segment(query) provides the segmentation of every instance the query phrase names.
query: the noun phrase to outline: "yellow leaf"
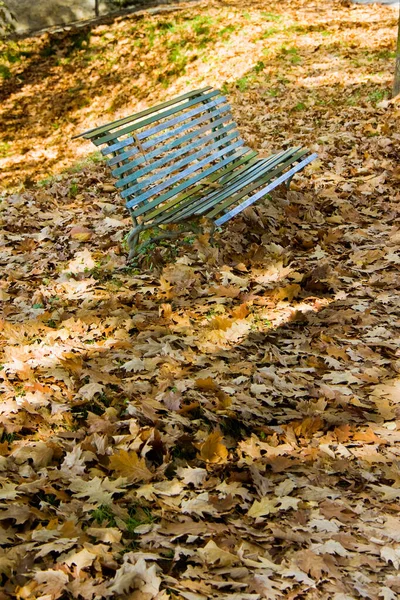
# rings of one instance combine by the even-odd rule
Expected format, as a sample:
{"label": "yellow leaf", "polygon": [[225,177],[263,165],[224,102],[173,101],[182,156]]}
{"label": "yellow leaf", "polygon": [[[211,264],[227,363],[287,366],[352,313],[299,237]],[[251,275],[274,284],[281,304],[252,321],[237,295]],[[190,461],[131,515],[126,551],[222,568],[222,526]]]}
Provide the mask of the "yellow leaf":
{"label": "yellow leaf", "polygon": [[254,502],[247,514],[251,517],[256,518],[270,514],[273,514],[279,511],[278,510],[277,505],[280,499],[274,498],[270,499],[264,496],[260,501],[256,500]]}
{"label": "yellow leaf", "polygon": [[228,451],[225,445],[221,442],[222,438],[220,432],[216,431],[209,435],[205,441],[202,445],[200,450],[200,454],[201,458],[207,462],[214,463],[222,463],[226,461],[228,455]]}
{"label": "yellow leaf", "polygon": [[225,331],[231,327],[232,323],[232,321],[227,317],[222,315],[218,315],[211,320],[209,324],[211,329],[214,330],[220,330]]}
{"label": "yellow leaf", "polygon": [[282,288],[281,288],[275,292],[274,297],[277,301],[282,301],[286,299],[290,302],[300,294],[301,288],[298,284],[294,283]]}
{"label": "yellow leaf", "polygon": [[200,378],[195,381],[195,385],[197,389],[199,389],[203,391],[217,391],[219,388],[217,384],[215,383],[211,377],[209,377],[204,379],[200,379]]}
{"label": "yellow leaf", "polygon": [[114,185],[108,184],[102,184],[100,187],[103,192],[114,192],[115,190],[115,189]]}
{"label": "yellow leaf", "polygon": [[139,458],[136,452],[134,451],[129,452],[125,450],[120,450],[110,458],[110,469],[117,472],[120,476],[125,477],[131,482],[147,481],[151,479],[152,475],[151,471],[147,468],[146,463],[144,458]]}
{"label": "yellow leaf", "polygon": [[239,562],[238,557],[231,553],[218,547],[216,543],[211,539],[204,548],[198,549],[198,553],[201,557],[204,562],[213,565],[217,563],[219,567],[228,567],[235,563]]}
{"label": "yellow leaf", "polygon": [[74,226],[70,231],[70,236],[71,238],[81,242],[87,241],[91,238],[92,234],[91,230],[85,227],[81,226]]}

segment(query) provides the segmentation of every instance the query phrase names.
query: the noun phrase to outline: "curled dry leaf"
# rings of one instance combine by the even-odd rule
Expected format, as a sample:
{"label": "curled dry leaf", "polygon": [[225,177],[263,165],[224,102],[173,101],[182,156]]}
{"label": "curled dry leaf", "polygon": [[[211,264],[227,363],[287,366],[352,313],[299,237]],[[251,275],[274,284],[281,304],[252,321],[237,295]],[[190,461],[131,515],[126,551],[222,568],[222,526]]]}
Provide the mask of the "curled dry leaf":
{"label": "curled dry leaf", "polygon": [[203,460],[210,463],[222,463],[226,462],[228,455],[228,451],[226,447],[222,442],[222,436],[219,431],[215,431],[209,435],[205,441],[200,448],[200,455]]}

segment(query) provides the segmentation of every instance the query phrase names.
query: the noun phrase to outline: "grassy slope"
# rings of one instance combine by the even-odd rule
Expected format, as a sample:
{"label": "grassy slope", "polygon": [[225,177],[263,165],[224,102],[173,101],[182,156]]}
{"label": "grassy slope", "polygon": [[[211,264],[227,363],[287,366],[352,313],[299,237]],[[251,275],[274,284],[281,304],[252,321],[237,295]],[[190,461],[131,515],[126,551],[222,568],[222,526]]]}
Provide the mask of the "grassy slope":
{"label": "grassy slope", "polygon": [[[395,20],[392,10],[367,7],[344,8],[337,3],[287,3],[283,12],[282,3],[252,4],[245,10],[240,3],[227,4],[212,3],[166,15],[131,17],[76,32],[54,34],[3,45],[0,62],[2,74],[0,136],[1,181],[8,186],[41,179],[68,166],[91,149],[80,142],[72,142],[70,138],[80,131],[186,90],[205,85],[224,86],[232,98],[240,123],[250,142],[257,147],[279,144],[287,136],[316,144],[327,131],[339,108],[351,115],[357,115],[357,110],[373,110],[377,102],[389,94],[392,76],[395,36]],[[246,107],[242,118],[240,104]],[[263,121],[258,115],[261,107]]]}

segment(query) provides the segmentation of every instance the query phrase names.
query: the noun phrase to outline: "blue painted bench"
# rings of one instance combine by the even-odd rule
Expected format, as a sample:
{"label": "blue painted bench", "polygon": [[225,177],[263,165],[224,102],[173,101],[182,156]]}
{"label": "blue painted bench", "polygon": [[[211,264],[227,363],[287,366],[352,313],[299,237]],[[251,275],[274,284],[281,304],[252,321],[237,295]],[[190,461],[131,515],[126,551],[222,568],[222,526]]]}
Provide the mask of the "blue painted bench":
{"label": "blue painted bench", "polygon": [[[89,139],[97,146],[103,146],[101,153],[109,157],[107,163],[112,169],[112,174],[116,179],[115,185],[120,191],[135,225],[127,237],[131,259],[141,247],[159,239],[176,237],[183,231],[191,230],[194,222],[205,216],[218,227],[266,195],[284,181],[288,186],[292,177],[318,156],[300,147],[289,148],[265,158],[258,158],[257,153],[246,146],[233,119],[230,106],[221,92],[208,87],[190,92],[133,115],[90,130],[77,136]],[[140,234],[151,228],[157,235],[140,244]],[[177,231],[168,230],[167,224],[180,224]]]}

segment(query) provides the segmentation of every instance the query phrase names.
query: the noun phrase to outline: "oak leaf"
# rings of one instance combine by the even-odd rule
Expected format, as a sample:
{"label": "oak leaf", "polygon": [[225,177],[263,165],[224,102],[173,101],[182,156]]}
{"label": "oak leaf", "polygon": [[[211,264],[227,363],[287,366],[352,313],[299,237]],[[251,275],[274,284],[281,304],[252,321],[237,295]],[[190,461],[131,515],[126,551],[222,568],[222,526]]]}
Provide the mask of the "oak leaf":
{"label": "oak leaf", "polygon": [[329,573],[329,568],[326,564],[323,557],[316,554],[308,549],[304,549],[306,550],[301,551],[296,559],[296,563],[299,568],[303,571],[308,574],[312,577],[316,579],[320,579],[323,575],[323,573]]}
{"label": "oak leaf", "polygon": [[0,481],[0,500],[13,500],[18,496],[20,495],[20,491],[19,493],[16,488],[17,487],[15,484],[11,483],[7,483],[3,481]]}
{"label": "oak leaf", "polygon": [[105,543],[119,543],[121,539],[122,535],[122,531],[115,527],[89,527],[85,530],[87,534]]}
{"label": "oak leaf", "polygon": [[186,485],[193,484],[195,488],[201,486],[205,480],[207,476],[207,470],[202,468],[193,468],[189,466],[187,467],[179,467],[177,471],[177,476],[181,478]]}
{"label": "oak leaf", "polygon": [[209,377],[202,379],[200,378],[195,380],[195,385],[197,389],[199,389],[203,391],[216,391],[220,388],[219,387],[211,377]]}
{"label": "oak leaf", "polygon": [[141,358],[136,357],[122,365],[122,368],[129,372],[131,371],[136,372],[146,370],[145,363]]}
{"label": "oak leaf", "polygon": [[92,382],[87,384],[86,384],[79,389],[78,394],[84,398],[89,401],[91,401],[96,394],[100,394],[102,393],[104,389],[104,385],[99,384],[99,383]]}
{"label": "oak leaf", "polygon": [[279,499],[275,498],[270,499],[265,497],[260,500],[261,501],[255,500],[247,514],[249,516],[255,518],[266,516],[269,514],[273,514],[278,512],[277,504],[279,503]]}
{"label": "oak leaf", "polygon": [[50,463],[53,456],[53,451],[45,442],[28,442],[28,443],[20,446],[13,451],[11,455],[19,466],[20,465],[29,460],[38,468],[46,466]]}

